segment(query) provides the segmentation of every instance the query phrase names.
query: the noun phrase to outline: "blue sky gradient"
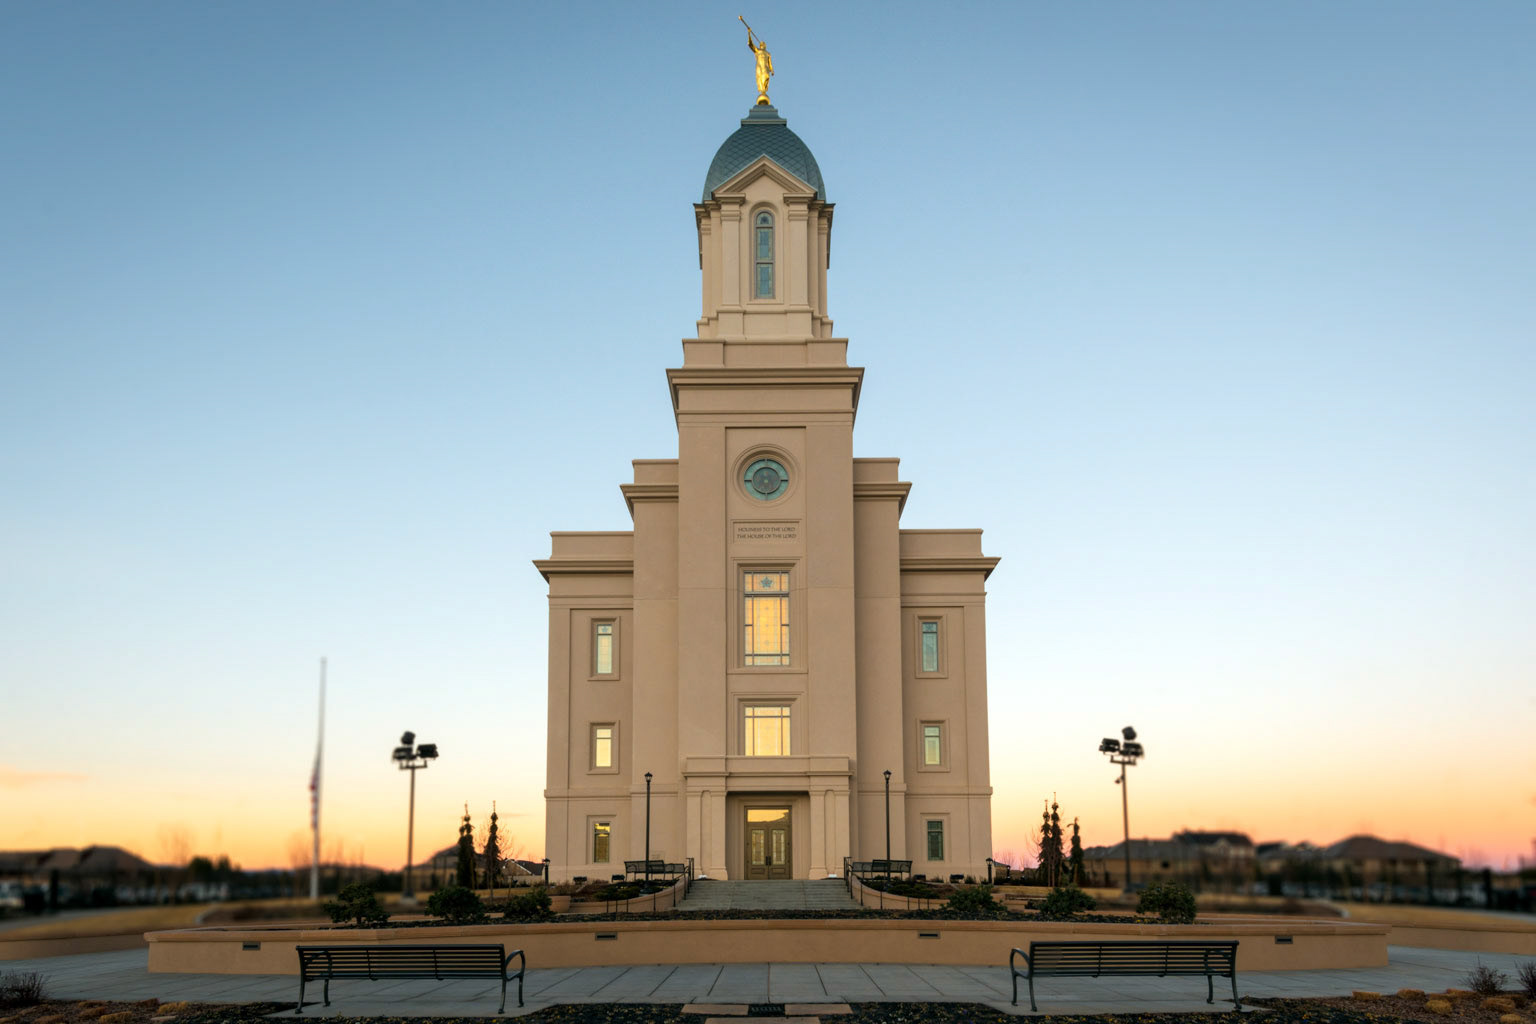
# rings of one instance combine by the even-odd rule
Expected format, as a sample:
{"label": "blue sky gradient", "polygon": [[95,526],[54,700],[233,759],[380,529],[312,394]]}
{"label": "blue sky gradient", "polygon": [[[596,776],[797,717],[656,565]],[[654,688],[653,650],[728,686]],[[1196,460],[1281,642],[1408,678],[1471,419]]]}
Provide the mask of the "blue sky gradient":
{"label": "blue sky gradient", "polygon": [[700,310],[693,204],[712,155],[754,98],[740,12],[774,51],[773,101],[817,156],[836,212],[828,304],[865,378],[855,454],[902,457],[907,527],[979,526],[1001,565],[990,581],[989,638],[997,849],[1022,851],[1040,799],[1055,791],[1092,844],[1119,840],[1119,796],[1096,740],[1133,721],[1150,751],[1132,782],[1133,833],[1216,826],[1324,843],[1366,829],[1500,865],[1536,853],[1536,476],[1535,6],[1522,2],[1072,4],[535,5],[506,3],[10,4],[0,16],[0,675],[8,739],[0,764],[0,848],[118,841],[152,855],[167,828],[186,827],[199,851],[276,864],[306,823],[317,658],[331,658],[326,842],[377,864],[403,860],[405,782],[386,763],[395,735],[409,727],[445,752],[420,787],[418,850],[449,844],[464,800],[482,818],[495,798],[533,856],[541,853],[546,607],[535,570],[552,529],[624,529],[629,459],[676,455],[665,378]]}

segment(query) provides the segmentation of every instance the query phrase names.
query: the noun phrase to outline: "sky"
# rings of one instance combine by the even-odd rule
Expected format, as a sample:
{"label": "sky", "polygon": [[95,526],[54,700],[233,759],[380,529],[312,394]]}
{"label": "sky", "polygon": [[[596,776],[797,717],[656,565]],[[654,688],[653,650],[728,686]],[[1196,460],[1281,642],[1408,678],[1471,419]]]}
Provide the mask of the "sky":
{"label": "sky", "polygon": [[0,850],[111,842],[165,860],[180,844],[255,868],[301,861],[306,848],[320,658],[329,659],[322,819],[327,856],[393,867],[405,861],[407,782],[388,755],[405,728],[443,753],[417,780],[417,854],[451,844],[465,803],[479,823],[495,804],[523,854],[542,857],[547,603],[533,559],[549,555],[549,530],[630,528],[620,491],[633,459],[677,454],[665,376],[700,314],[694,211],[709,160],[756,96],[739,13],[770,43],[775,106],[816,155],[836,209],[828,308],[864,377],[854,454],[902,458],[907,528],[982,527],[984,551],[1003,559],[987,584],[994,848],[1019,853],[1052,793],[1091,846],[1121,839],[1121,794],[1097,741],[1134,724],[1148,752],[1128,783],[1132,836],[1205,828],[1323,844],[1363,831],[1416,842],[1501,868],[1536,852],[1536,135],[1536,4],[1438,2],[862,4],[196,3],[0,4]]}

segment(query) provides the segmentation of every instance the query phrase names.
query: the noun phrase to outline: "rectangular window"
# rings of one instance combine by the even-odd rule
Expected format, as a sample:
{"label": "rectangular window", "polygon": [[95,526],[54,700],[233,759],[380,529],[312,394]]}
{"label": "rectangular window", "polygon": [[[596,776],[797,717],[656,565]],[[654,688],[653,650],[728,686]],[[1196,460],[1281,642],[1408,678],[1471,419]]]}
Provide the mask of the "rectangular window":
{"label": "rectangular window", "polygon": [[612,675],[614,671],[614,622],[594,622],[593,675]]}
{"label": "rectangular window", "polygon": [[743,751],[746,756],[788,756],[791,752],[790,727],[790,706],[763,706],[749,705],[744,708],[744,734]]}
{"label": "rectangular window", "polygon": [[592,726],[592,768],[598,770],[611,770],[616,768],[615,727],[611,724],[601,724]]}
{"label": "rectangular window", "polygon": [[931,620],[920,620],[921,638],[920,656],[921,671],[927,673],[936,673],[940,671],[939,646],[939,621]]}
{"label": "rectangular window", "polygon": [[925,723],[922,727],[922,758],[924,767],[938,767],[944,765],[943,754],[942,725],[937,723]]}
{"label": "rectangular window", "polygon": [[749,666],[789,666],[789,572],[746,572],[744,576],[744,665]]}
{"label": "rectangular window", "polygon": [[942,862],[944,858],[944,823],[940,820],[928,820],[926,824],[927,850],[927,860],[932,861]]}
{"label": "rectangular window", "polygon": [[610,859],[611,822],[599,821],[593,824],[592,857],[593,863],[607,863]]}

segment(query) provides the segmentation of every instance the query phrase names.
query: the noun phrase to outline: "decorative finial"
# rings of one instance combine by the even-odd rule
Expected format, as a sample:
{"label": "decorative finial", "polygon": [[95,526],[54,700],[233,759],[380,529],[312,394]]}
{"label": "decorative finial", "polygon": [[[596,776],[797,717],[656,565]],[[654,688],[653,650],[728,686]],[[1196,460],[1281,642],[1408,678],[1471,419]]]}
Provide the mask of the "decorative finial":
{"label": "decorative finial", "polygon": [[743,16],[739,15],[739,19],[747,29],[749,49],[754,53],[756,62],[756,85],[758,90],[757,105],[771,105],[767,92],[769,80],[774,72],[771,56],[764,41],[758,37],[754,46],[755,33],[745,21]]}

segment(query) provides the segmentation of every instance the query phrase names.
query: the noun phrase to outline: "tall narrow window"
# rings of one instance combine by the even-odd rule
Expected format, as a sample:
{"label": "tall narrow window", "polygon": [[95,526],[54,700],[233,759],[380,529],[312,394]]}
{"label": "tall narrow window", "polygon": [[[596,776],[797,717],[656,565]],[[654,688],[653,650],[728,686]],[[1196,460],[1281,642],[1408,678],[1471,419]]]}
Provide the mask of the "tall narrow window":
{"label": "tall narrow window", "polygon": [[927,856],[928,861],[944,861],[944,824],[942,820],[930,820],[926,822]]}
{"label": "tall narrow window", "polygon": [[615,751],[615,728],[610,723],[592,726],[592,767],[599,770],[612,769],[616,766]]}
{"label": "tall narrow window", "polygon": [[595,622],[594,630],[593,675],[612,675],[614,671],[614,622]]}
{"label": "tall narrow window", "polygon": [[787,756],[791,753],[790,730],[790,706],[760,706],[752,705],[744,708],[744,736],[743,753],[747,756]]}
{"label": "tall narrow window", "polygon": [[943,765],[942,725],[935,723],[927,723],[922,726],[923,763],[924,767],[937,767]]}
{"label": "tall narrow window", "polygon": [[749,666],[789,665],[789,572],[749,572],[744,574],[744,665]]}
{"label": "tall narrow window", "polygon": [[921,620],[920,624],[921,632],[921,671],[927,673],[939,673],[939,622],[935,620]]}
{"label": "tall narrow window", "polygon": [[593,854],[592,858],[594,863],[608,863],[610,856],[611,822],[599,821],[593,823]]}
{"label": "tall narrow window", "polygon": [[755,279],[754,298],[774,298],[774,224],[772,214],[763,210],[755,216]]}

